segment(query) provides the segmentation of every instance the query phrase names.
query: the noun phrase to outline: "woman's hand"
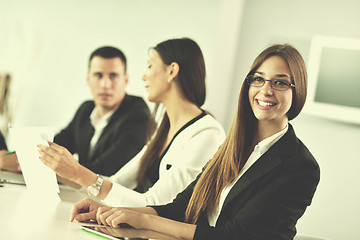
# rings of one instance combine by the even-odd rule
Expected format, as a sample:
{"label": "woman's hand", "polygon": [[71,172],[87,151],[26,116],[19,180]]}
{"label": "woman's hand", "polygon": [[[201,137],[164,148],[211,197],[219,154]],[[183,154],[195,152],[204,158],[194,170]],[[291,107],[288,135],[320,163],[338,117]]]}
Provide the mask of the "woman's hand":
{"label": "woman's hand", "polygon": [[[110,209],[110,207],[107,207],[89,198],[85,198],[74,205],[70,213],[70,220],[71,222],[75,220],[80,222],[92,220],[96,220],[97,218],[97,213],[99,208],[103,209],[102,210],[102,211],[106,211],[106,209]],[[98,221],[98,225],[102,223]]]}
{"label": "woman's hand", "polygon": [[145,229],[145,219],[148,215],[137,211],[124,208],[116,208],[100,207],[97,211],[96,217],[97,223],[105,225],[110,226],[114,228],[125,227],[130,227],[138,229]]}
{"label": "woman's hand", "polygon": [[15,153],[7,155],[8,151],[6,150],[0,150],[0,169],[15,172],[20,172],[21,170],[17,157],[17,156]]}
{"label": "woman's hand", "polygon": [[47,166],[55,171],[58,175],[62,177],[70,180],[76,182],[81,166],[78,162],[69,151],[65,148],[52,142],[48,142],[49,146],[42,145],[38,145],[40,156],[40,160]]}
{"label": "woman's hand", "polygon": [[[160,239],[193,239],[196,227],[196,225],[176,221],[158,216],[155,210],[151,208],[108,208],[99,207],[97,211],[96,218],[98,223],[118,229],[121,228],[121,230],[125,236],[130,236],[133,229],[138,237],[143,235],[151,238]],[[135,229],[139,229],[144,232],[139,235],[139,230],[135,231]]]}

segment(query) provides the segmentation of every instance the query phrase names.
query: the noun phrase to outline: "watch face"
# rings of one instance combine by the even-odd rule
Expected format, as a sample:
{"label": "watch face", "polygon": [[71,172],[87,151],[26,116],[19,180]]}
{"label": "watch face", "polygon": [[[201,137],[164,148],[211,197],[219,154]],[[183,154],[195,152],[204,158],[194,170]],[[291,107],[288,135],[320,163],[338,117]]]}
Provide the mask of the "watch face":
{"label": "watch face", "polygon": [[99,189],[93,186],[91,186],[90,188],[89,186],[88,193],[89,195],[94,196],[98,196],[99,192]]}

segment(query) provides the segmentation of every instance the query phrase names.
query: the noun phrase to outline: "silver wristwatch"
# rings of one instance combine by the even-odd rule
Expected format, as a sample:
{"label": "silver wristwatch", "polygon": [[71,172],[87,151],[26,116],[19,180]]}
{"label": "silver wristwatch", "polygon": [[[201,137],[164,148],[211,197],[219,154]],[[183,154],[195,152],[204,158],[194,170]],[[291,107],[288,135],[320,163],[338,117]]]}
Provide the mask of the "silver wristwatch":
{"label": "silver wristwatch", "polygon": [[98,173],[97,175],[97,179],[95,183],[89,186],[88,185],[87,191],[88,195],[92,197],[97,197],[99,195],[101,187],[103,182],[103,178]]}

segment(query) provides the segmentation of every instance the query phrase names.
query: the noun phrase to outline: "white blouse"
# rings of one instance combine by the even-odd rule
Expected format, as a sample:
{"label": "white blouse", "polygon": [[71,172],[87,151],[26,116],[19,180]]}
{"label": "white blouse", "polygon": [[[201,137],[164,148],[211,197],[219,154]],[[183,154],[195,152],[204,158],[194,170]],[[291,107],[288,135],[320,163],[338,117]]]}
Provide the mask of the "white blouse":
{"label": "white blouse", "polygon": [[220,211],[222,207],[227,196],[232,188],[241,177],[259,158],[274,144],[286,133],[288,129],[288,124],[284,129],[277,133],[265,139],[260,142],[255,146],[253,151],[249,157],[243,168],[240,170],[238,178],[231,184],[224,188],[221,194],[218,207],[216,209],[213,214],[208,216],[209,225],[214,227],[219,216],[221,211]]}
{"label": "white blouse", "polygon": [[146,146],[131,160],[114,175],[109,178],[113,183],[112,188],[107,196],[103,201],[106,204],[111,206],[134,207],[143,207],[149,205],[161,205],[169,203],[192,182],[193,182],[202,169],[218,149],[225,139],[225,134],[221,125],[210,115],[206,115],[193,123],[187,127],[174,138],[172,143],[160,162],[159,171],[159,179],[146,193],[140,193],[133,190],[137,185],[136,178],[140,163],[140,159],[146,150]]}

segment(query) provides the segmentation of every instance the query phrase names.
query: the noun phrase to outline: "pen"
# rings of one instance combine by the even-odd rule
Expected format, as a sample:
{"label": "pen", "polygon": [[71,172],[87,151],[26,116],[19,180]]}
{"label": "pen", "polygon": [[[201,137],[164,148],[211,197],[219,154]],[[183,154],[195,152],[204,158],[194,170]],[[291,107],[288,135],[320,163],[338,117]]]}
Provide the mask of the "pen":
{"label": "pen", "polygon": [[8,152],[4,155],[8,155],[16,153],[16,151],[11,151],[13,152]]}

